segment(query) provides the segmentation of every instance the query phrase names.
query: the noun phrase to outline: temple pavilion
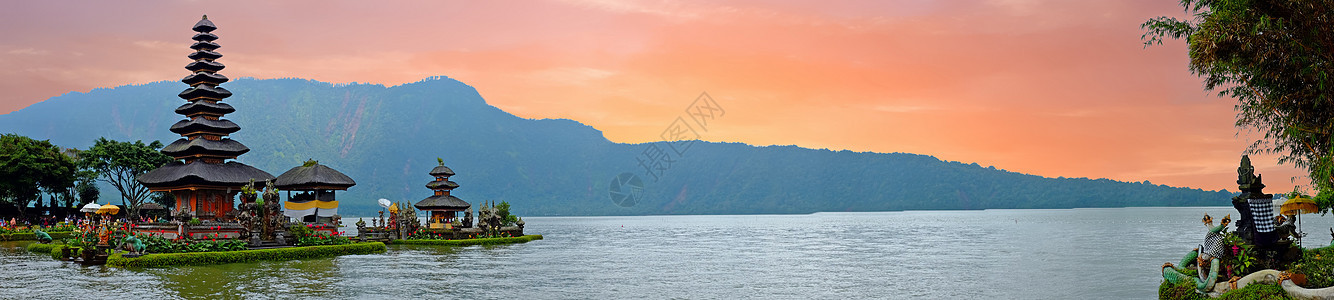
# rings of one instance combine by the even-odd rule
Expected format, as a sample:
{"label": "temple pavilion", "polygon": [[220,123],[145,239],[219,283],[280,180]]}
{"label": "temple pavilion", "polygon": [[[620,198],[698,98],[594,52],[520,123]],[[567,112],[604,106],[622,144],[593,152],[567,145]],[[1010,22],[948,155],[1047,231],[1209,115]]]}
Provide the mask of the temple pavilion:
{"label": "temple pavilion", "polygon": [[233,199],[243,186],[252,180],[259,182],[275,179],[269,173],[233,160],[250,149],[226,136],[240,130],[240,126],[222,117],[236,110],[230,105],[220,102],[233,94],[219,85],[229,80],[219,72],[225,65],[215,61],[223,56],[215,50],[221,46],[214,42],[219,37],[211,32],[218,28],[205,16],[192,27],[196,33],[193,37],[194,43],[189,47],[196,51],[187,56],[193,61],[184,67],[192,73],[181,80],[190,87],[177,96],[188,101],[174,110],[187,118],[169,127],[171,132],[181,134],[181,138],[159,151],[178,160],[138,176],[137,180],[151,191],[168,192],[175,196],[176,202],[173,209],[178,213],[189,213],[203,220],[217,220],[233,209]]}
{"label": "temple pavilion", "polygon": [[458,212],[464,211],[470,208],[470,204],[454,196],[450,195],[452,189],[459,188],[458,184],[449,180],[449,177],[455,175],[454,171],[444,165],[443,160],[438,159],[439,165],[428,173],[436,179],[425,185],[434,191],[435,194],[420,201],[414,205],[418,210],[430,212],[429,224],[429,228],[445,228],[445,224],[453,222],[456,218]]}
{"label": "temple pavilion", "polygon": [[[278,176],[274,183],[277,188],[288,192],[288,200],[284,204],[284,214],[291,218],[305,222],[314,222],[327,220],[331,217],[338,214],[338,202],[333,195],[335,190],[346,190],[350,187],[356,185],[355,181],[341,172],[311,160],[301,166],[295,167]],[[296,196],[291,193],[297,191]]]}

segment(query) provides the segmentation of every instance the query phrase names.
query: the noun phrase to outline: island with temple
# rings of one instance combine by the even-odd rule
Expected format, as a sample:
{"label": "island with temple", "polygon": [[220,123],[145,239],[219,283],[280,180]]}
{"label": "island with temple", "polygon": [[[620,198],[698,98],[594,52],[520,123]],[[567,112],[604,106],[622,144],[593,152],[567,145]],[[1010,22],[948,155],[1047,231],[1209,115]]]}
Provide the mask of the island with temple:
{"label": "island with temple", "polygon": [[[28,250],[51,253],[54,258],[92,264],[138,267],[297,259],[349,254],[369,254],[387,251],[386,243],[442,245],[465,245],[519,243],[543,238],[539,235],[523,235],[524,221],[508,213],[508,203],[483,203],[474,219],[472,205],[450,193],[460,185],[448,179],[456,173],[437,158],[439,164],[428,173],[435,178],[426,185],[433,194],[413,205],[380,199],[378,203],[390,213],[386,220],[383,210],[369,227],[362,218],[356,222],[357,233],[346,233],[335,191],[345,191],[357,184],[352,177],[312,159],[275,177],[269,173],[235,160],[251,149],[228,136],[241,130],[240,125],[223,117],[238,110],[223,100],[234,94],[220,85],[230,80],[219,72],[223,69],[215,24],[205,16],[193,26],[191,62],[185,67],[190,73],[180,81],[189,86],[177,95],[186,102],[173,111],[185,117],[168,128],[182,137],[159,150],[173,160],[138,176],[135,180],[152,192],[163,193],[175,202],[153,218],[118,218],[122,212],[117,206],[91,203],[82,210],[89,218],[78,224],[68,240],[52,245],[50,235]],[[418,211],[427,213],[426,219],[418,221]]]}
{"label": "island with temple", "polygon": [[[461,186],[448,178],[457,174],[452,169],[444,165],[443,159],[437,158],[439,164],[428,173],[435,179],[424,185],[433,191],[431,195],[411,206],[401,203],[393,204],[385,202],[380,203],[391,213],[388,220],[381,218],[373,220],[373,227],[366,227],[364,221],[358,221],[358,240],[377,240],[402,244],[425,244],[448,245],[487,244],[530,241],[543,238],[539,235],[524,235],[524,220],[508,213],[508,203],[485,203],[478,211],[475,221],[470,204],[451,194],[452,190]],[[428,217],[424,225],[417,221],[417,211],[428,212]]]}

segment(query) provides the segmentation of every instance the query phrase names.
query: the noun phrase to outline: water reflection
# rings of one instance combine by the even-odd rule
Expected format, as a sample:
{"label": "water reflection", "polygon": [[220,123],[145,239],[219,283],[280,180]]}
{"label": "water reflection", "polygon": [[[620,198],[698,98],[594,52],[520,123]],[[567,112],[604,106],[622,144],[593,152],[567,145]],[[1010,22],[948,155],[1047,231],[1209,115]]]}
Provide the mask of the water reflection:
{"label": "water reflection", "polygon": [[[345,256],[322,259],[137,270],[81,266],[26,252],[24,242],[0,242],[0,298],[23,294],[41,298],[318,298],[611,298],[1000,298],[1117,299],[1154,297],[1160,277],[1156,266],[1178,259],[1204,236],[1198,219],[1205,211],[1217,217],[1232,212],[1230,207],[1156,208],[838,213],[771,216],[677,216],[526,218],[529,232],[543,233],[547,239],[515,245],[453,247],[393,245],[386,254]],[[1329,242],[1316,234],[1334,226],[1334,218],[1314,217],[1304,220],[1310,247]]]}
{"label": "water reflection", "polygon": [[333,258],[319,259],[227,264],[221,265],[142,269],[143,272],[155,275],[160,278],[163,287],[184,298],[206,298],[213,299],[223,297],[262,298],[274,297],[279,298],[327,298],[339,296],[329,288],[338,285],[343,276],[339,266],[335,264]]}

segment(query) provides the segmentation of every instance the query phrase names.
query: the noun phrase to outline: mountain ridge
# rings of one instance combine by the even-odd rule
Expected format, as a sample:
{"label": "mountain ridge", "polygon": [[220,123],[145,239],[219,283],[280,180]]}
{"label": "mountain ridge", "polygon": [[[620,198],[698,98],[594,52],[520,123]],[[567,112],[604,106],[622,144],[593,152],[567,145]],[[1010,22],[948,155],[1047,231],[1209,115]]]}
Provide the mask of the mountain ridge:
{"label": "mountain ridge", "polygon": [[[459,174],[452,179],[462,186],[454,193],[476,206],[483,200],[509,201],[519,215],[601,215],[807,213],[822,211],[884,211],[888,210],[1223,205],[1231,193],[1088,178],[1049,178],[959,162],[943,161],[929,155],[801,148],[797,146],[755,146],[739,143],[698,141],[654,181],[637,159],[657,143],[613,143],[598,129],[571,119],[524,119],[488,104],[472,86],[444,76],[434,76],[415,82],[391,86],[359,83],[336,84],[297,78],[275,79],[241,78],[223,85],[236,95],[224,101],[238,110],[225,116],[242,127],[230,137],[253,149],[238,160],[277,175],[311,158],[351,176],[360,184],[338,194],[344,215],[373,215],[379,198],[414,203],[430,195],[428,170],[436,165],[435,158],[440,157]],[[185,102],[174,96],[186,86],[174,80],[67,93],[0,116],[0,131],[49,140],[63,147],[87,148],[97,138],[172,142],[179,137],[166,129],[182,117],[171,111]],[[623,173],[636,174],[644,183],[644,195],[632,206],[617,205],[609,196],[612,179]],[[106,199],[119,198],[104,189]]]}

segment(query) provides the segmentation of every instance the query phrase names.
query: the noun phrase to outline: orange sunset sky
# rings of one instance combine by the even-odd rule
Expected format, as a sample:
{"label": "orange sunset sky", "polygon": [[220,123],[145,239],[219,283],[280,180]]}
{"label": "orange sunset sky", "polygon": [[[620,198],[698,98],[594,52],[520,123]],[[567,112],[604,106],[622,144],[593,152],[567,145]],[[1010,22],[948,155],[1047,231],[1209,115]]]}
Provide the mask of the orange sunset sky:
{"label": "orange sunset sky", "polygon": [[[598,128],[613,142],[651,142],[701,92],[709,92],[726,111],[703,135],[704,140],[859,151],[917,153],[1044,176],[1105,178],[1200,188],[1236,190],[1236,166],[1245,146],[1259,135],[1234,128],[1234,101],[1202,90],[1200,80],[1188,72],[1185,45],[1178,40],[1148,48],[1142,46],[1140,23],[1154,16],[1186,17],[1176,0],[808,1],[671,1],[537,0],[511,1],[12,1],[0,13],[0,113],[8,113],[64,93],[182,78],[193,24],[205,13],[218,25],[224,73],[233,78],[305,78],[335,83],[352,82],[398,85],[441,74],[474,86],[489,103],[524,118],[570,118]],[[1252,157],[1273,193],[1290,190],[1300,171],[1269,156]]]}

